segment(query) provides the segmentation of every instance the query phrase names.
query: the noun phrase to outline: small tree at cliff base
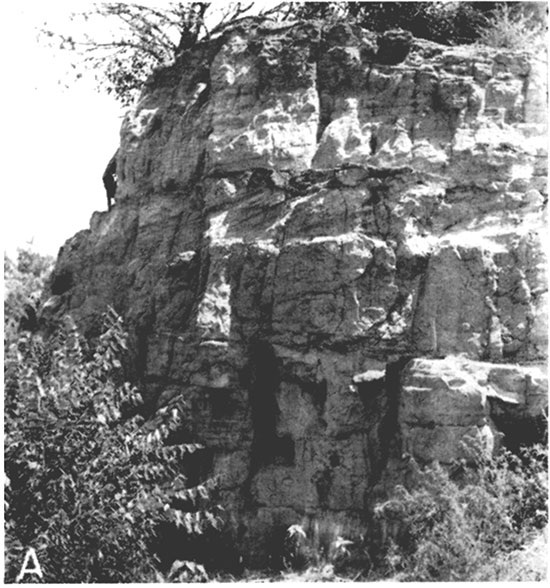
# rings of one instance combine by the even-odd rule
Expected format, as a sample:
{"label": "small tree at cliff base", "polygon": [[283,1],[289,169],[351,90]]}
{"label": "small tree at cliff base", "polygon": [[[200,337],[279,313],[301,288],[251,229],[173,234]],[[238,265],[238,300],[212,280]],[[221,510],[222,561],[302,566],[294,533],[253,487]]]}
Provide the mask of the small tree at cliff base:
{"label": "small tree at cliff base", "polygon": [[[185,474],[185,456],[203,450],[199,444],[170,443],[171,435],[181,427],[182,408],[180,401],[159,411],[153,420],[147,423],[139,416],[140,396],[135,388],[122,380],[120,356],[127,344],[120,317],[110,310],[105,316],[105,330],[95,345],[90,347],[82,340],[70,318],[55,337],[46,343],[40,335],[25,333],[7,348],[5,362],[5,519],[6,581],[13,581],[19,572],[27,549],[34,548],[46,582],[109,582],[154,581],[158,579],[158,560],[150,548],[163,539],[158,536],[159,524],[173,526],[191,535],[204,533],[206,529],[221,527],[219,507],[211,507],[211,495],[215,487],[214,479],[189,488]],[[188,575],[190,570],[205,573],[201,566],[182,567]]]}

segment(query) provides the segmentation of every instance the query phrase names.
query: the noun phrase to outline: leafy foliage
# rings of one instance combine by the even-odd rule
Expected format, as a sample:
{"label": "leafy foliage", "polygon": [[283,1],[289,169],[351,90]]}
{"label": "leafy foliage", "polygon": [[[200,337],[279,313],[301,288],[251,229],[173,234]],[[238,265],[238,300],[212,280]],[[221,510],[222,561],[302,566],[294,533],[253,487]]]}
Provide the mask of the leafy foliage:
{"label": "leafy foliage", "polygon": [[539,446],[528,449],[524,449],[518,457],[506,451],[493,460],[477,454],[477,465],[473,470],[463,463],[452,473],[437,464],[422,469],[416,466],[416,482],[411,490],[399,485],[390,499],[377,507],[376,514],[384,529],[392,531],[387,537],[383,561],[383,574],[399,581],[456,581],[497,580],[498,560],[507,554],[519,549],[528,541],[533,532],[547,525],[547,451]]}
{"label": "leafy foliage", "polygon": [[472,43],[478,36],[480,27],[487,21],[485,15],[490,7],[491,3],[461,2],[392,2],[390,3],[374,3],[362,6],[357,15],[361,22],[365,24],[369,23],[374,30],[381,31],[394,27],[402,28],[411,32],[414,36],[445,44],[453,44]]}
{"label": "leafy foliage", "polygon": [[322,520],[316,522],[306,531],[302,525],[291,525],[287,530],[285,538],[285,550],[286,554],[284,560],[287,567],[294,569],[308,567],[322,568],[337,565],[349,556],[348,547],[353,543],[341,536],[338,527]]}
{"label": "leafy foliage", "polygon": [[353,23],[371,31],[382,32],[392,29],[402,29],[410,32],[416,37],[448,45],[469,44],[478,41],[489,46],[513,49],[529,49],[533,40],[542,41],[545,26],[541,12],[534,2],[472,2],[468,1],[452,2],[439,1],[433,2],[318,2],[292,3],[290,12],[294,18],[316,18],[331,22],[344,21]]}
{"label": "leafy foliage", "polygon": [[445,44],[471,43],[479,37],[479,31],[487,21],[487,15],[499,4],[495,2],[350,2],[346,3],[332,2],[325,3],[317,2],[295,4],[296,17],[305,18],[315,18],[343,20],[354,23],[366,29],[378,32],[399,28],[411,32],[414,36]]}
{"label": "leafy foliage", "polygon": [[210,506],[214,479],[193,487],[187,487],[184,464],[186,456],[202,449],[199,445],[170,442],[172,437],[181,426],[182,402],[178,401],[159,411],[153,420],[145,425],[138,411],[142,399],[136,389],[123,381],[120,357],[126,346],[126,338],[120,318],[111,309],[105,316],[105,331],[91,348],[82,339],[70,318],[56,337],[46,342],[39,334],[24,333],[6,349],[5,368],[5,505],[6,580],[13,580],[19,571],[27,547],[35,548],[46,582],[119,582],[155,580],[158,560],[151,548],[159,541],[158,532],[160,523],[181,529],[185,533],[194,535],[222,525],[219,508]]}
{"label": "leafy foliage", "polygon": [[281,21],[304,19],[317,19],[334,23],[345,21],[376,32],[399,28],[409,31],[415,36],[445,44],[473,43],[478,40],[493,46],[515,48],[529,46],[529,39],[542,31],[543,25],[536,18],[530,3],[516,2],[308,2],[284,2],[267,9],[252,1],[247,3],[176,2],[163,7],[121,2],[99,3],[91,10],[73,14],[71,18],[71,32],[64,33],[52,23],[45,24],[41,32],[43,37],[49,44],[73,52],[72,66],[77,79],[92,72],[98,88],[105,90],[126,106],[136,99],[145,81],[155,69],[172,63],[177,56],[202,40],[215,37],[231,27],[254,15]]}
{"label": "leafy foliage", "polygon": [[29,249],[19,249],[15,263],[4,253],[4,340],[6,346],[15,339],[21,323],[25,326],[25,321],[32,322],[36,317],[36,307],[46,281],[50,274],[53,267],[53,258],[42,255]]}
{"label": "leafy foliage", "polygon": [[[74,53],[73,68],[78,79],[86,73],[92,72],[98,85],[126,106],[136,99],[145,81],[154,69],[172,63],[177,54],[192,47],[201,39],[218,35],[227,25],[236,23],[248,14],[254,3],[231,2],[215,5],[208,2],[183,2],[171,3],[164,7],[122,2],[97,3],[92,10],[71,14],[71,32],[65,33],[52,29],[52,25],[46,23],[41,31],[43,39],[51,44]],[[102,36],[98,31],[106,31]]]}
{"label": "leafy foliage", "polygon": [[307,570],[308,577],[325,581],[335,579],[335,574],[343,572],[349,565],[357,562],[353,561],[356,549],[356,542],[345,538],[342,526],[328,519],[319,518],[304,527],[298,524],[291,525],[287,530],[285,537],[283,564],[287,570]]}
{"label": "leafy foliage", "polygon": [[515,50],[546,50],[545,38],[546,28],[545,24],[538,14],[529,9],[529,5],[522,3],[503,3],[493,12],[487,24],[480,32],[479,43],[494,47]]}
{"label": "leafy foliage", "polygon": [[207,582],[209,579],[207,574],[203,566],[192,561],[184,560],[176,560],[172,565],[170,570],[166,577],[161,574],[157,574],[157,580],[161,582],[175,582],[179,583],[186,582]]}

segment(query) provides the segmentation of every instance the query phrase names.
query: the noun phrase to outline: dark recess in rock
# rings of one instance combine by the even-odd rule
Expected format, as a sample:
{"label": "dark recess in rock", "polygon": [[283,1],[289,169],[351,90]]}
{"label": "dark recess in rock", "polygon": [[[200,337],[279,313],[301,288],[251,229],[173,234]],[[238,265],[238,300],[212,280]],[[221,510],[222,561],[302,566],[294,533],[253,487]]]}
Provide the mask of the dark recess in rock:
{"label": "dark recess in rock", "polygon": [[376,60],[380,63],[386,65],[395,65],[404,62],[409,53],[413,37],[409,31],[397,30],[389,30],[378,37],[378,50],[376,56]]}
{"label": "dark recess in rock", "polygon": [[68,269],[62,269],[54,272],[51,282],[50,290],[53,295],[59,295],[63,294],[72,288],[74,281],[72,272]]}
{"label": "dark recess in rock", "polygon": [[248,372],[248,385],[253,433],[251,453],[251,470],[252,474],[265,465],[276,463],[292,464],[294,459],[294,444],[289,436],[278,437],[276,429],[279,412],[276,397],[280,384],[280,378],[277,364],[277,360],[272,347],[268,342],[255,340],[250,345]]}
{"label": "dark recess in rock", "polygon": [[508,449],[517,453],[521,446],[531,446],[535,444],[546,444],[548,439],[548,415],[538,415],[530,416],[525,413],[524,407],[509,403],[497,398],[489,398],[491,417],[499,431],[503,434],[502,441],[503,445]]}

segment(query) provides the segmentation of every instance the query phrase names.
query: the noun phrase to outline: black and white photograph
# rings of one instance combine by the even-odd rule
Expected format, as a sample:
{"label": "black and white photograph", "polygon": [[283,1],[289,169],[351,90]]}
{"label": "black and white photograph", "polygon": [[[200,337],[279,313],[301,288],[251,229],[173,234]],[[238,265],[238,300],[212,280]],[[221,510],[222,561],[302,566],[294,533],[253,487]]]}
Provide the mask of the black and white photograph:
{"label": "black and white photograph", "polygon": [[548,5],[547,1],[227,2],[29,0],[3,5],[2,97],[4,190],[1,233],[4,250],[3,583],[10,584],[258,583],[548,582],[548,220]]}

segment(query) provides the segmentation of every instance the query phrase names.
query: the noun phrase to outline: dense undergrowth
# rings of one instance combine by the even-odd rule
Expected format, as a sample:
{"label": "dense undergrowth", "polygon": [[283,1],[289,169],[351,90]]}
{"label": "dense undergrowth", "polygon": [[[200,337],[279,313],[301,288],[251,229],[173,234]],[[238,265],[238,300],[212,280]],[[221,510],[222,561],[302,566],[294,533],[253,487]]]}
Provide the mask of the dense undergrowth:
{"label": "dense undergrowth", "polygon": [[179,537],[182,543],[190,536],[203,536],[222,525],[219,507],[211,501],[216,481],[208,479],[202,483],[189,483],[187,457],[203,450],[200,445],[178,442],[177,433],[182,429],[182,398],[163,408],[145,422],[140,413],[142,402],[139,392],[124,380],[121,359],[126,348],[126,337],[120,317],[111,309],[104,316],[104,332],[92,345],[81,338],[73,321],[68,317],[55,335],[46,340],[41,333],[18,329],[30,300],[23,291],[35,281],[14,279],[6,288],[4,389],[5,544],[5,580],[13,582],[20,573],[26,553],[32,547],[40,567],[41,578],[36,573],[25,579],[40,579],[45,582],[119,582],[173,580],[206,577],[203,567],[195,562],[166,557],[163,536]]}
{"label": "dense undergrowth", "polygon": [[[43,582],[107,582],[241,580],[257,579],[259,574],[246,572],[236,577],[200,565],[220,559],[211,537],[218,536],[223,523],[220,507],[214,502],[215,480],[195,480],[186,464],[190,455],[201,455],[201,445],[180,442],[184,411],[181,398],[144,420],[139,391],[124,380],[121,359],[125,351],[126,337],[121,318],[110,309],[105,315],[103,334],[94,343],[83,341],[70,317],[47,342],[40,333],[25,330],[26,306],[44,281],[49,263],[20,263],[19,274],[8,264],[5,299],[5,581],[15,581],[29,546],[35,550],[42,574]],[[546,572],[546,540],[548,483],[546,447],[523,448],[517,455],[505,450],[495,457],[488,457],[471,446],[472,458],[445,468],[435,464],[421,467],[411,462],[410,484],[397,487],[389,498],[375,507],[369,522],[352,537],[320,519],[309,526],[292,525],[286,533],[282,571],[263,574],[271,579],[324,581],[344,578],[362,580],[435,581],[544,580]]]}
{"label": "dense undergrowth", "polygon": [[6,347],[17,338],[20,327],[34,329],[37,325],[36,310],[41,293],[53,267],[54,260],[49,256],[44,256],[26,249],[20,249],[14,261],[4,253],[4,342]]}
{"label": "dense undergrowth", "polygon": [[[495,457],[485,455],[472,444],[473,463],[457,462],[452,468],[444,468],[437,463],[424,468],[415,467],[414,481],[409,489],[399,485],[390,499],[376,506],[375,515],[385,528],[393,531],[384,543],[379,574],[403,581],[497,581],[515,574],[514,565],[520,563],[519,551],[542,532],[548,522],[547,501],[548,493],[546,448],[540,445],[522,449],[518,456],[504,449]],[[546,570],[545,558],[540,560],[529,572],[525,580],[542,580]],[[516,563],[512,558],[503,566],[507,555],[515,553]]]}
{"label": "dense undergrowth", "polygon": [[516,455],[504,449],[495,457],[485,455],[473,443],[469,449],[472,456],[468,464],[463,460],[450,467],[443,467],[436,463],[421,467],[412,460],[408,487],[397,486],[389,498],[375,506],[373,518],[367,527],[342,536],[337,526],[317,521],[312,525],[293,525],[287,532],[285,566],[280,578],[311,581],[327,581],[346,578],[367,581],[391,580],[396,581],[543,581],[547,572],[547,505],[548,491],[546,447],[539,445],[523,449]]}

